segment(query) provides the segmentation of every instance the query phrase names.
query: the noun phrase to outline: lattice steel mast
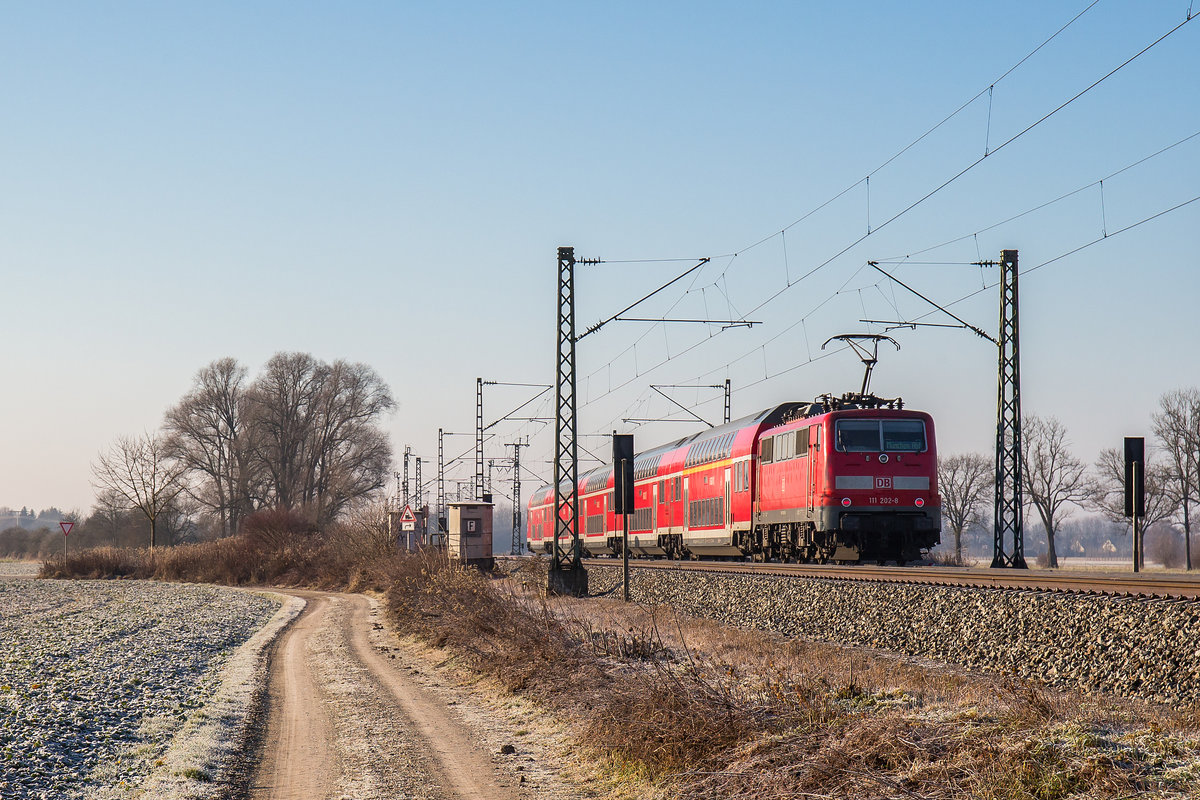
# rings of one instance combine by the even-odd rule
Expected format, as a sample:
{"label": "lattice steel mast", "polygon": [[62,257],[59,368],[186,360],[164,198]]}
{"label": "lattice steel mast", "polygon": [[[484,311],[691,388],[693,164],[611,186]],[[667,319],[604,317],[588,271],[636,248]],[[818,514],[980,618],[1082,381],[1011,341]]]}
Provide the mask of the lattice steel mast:
{"label": "lattice steel mast", "polygon": [[437,473],[437,496],[435,513],[436,517],[436,532],[439,538],[447,533],[446,504],[446,499],[444,481],[444,430],[439,427],[438,432]]}
{"label": "lattice steel mast", "polygon": [[515,449],[512,460],[513,470],[512,505],[513,516],[512,521],[512,531],[510,555],[519,555],[524,551],[525,543],[522,534],[523,512],[521,500],[520,455],[520,448],[529,446],[528,442],[518,442],[505,444]]}
{"label": "lattice steel mast", "polygon": [[477,378],[476,421],[476,438],[475,457],[476,467],[474,481],[474,500],[483,502],[485,492],[484,479],[483,392],[484,382],[482,378]]}
{"label": "lattice steel mast", "polygon": [[[1021,452],[1021,424],[1018,283],[1018,250],[1003,250],[999,264],[1001,270],[996,449],[994,503],[994,557],[991,567],[1026,568],[1023,541],[1023,468]],[[1012,553],[1005,553],[1005,540],[1011,536]]]}
{"label": "lattice steel mast", "polygon": [[[1000,316],[998,338],[994,338],[880,268],[877,262],[869,261],[869,265],[889,279],[954,319],[960,325],[949,326],[933,323],[875,320],[860,320],[864,322],[915,328],[919,326],[948,327],[962,327],[995,344],[998,350],[997,405],[994,488],[994,547],[993,568],[1013,567],[1026,568],[1023,539],[1023,467],[1021,451],[1021,424],[1018,283],[1018,250],[1001,250],[1001,262],[987,261],[973,262],[979,266],[997,266],[1001,267],[1000,292]],[[1005,551],[1005,540],[1011,536],[1012,552]]]}
{"label": "lattice steel mast", "polygon": [[[582,566],[579,533],[577,416],[574,269],[576,260],[573,247],[560,247],[557,254],[558,294],[556,368],[556,434],[553,479],[557,512],[553,542],[553,560],[549,573],[549,589],[555,592],[582,595],[587,594],[587,575]],[[566,537],[571,543],[564,549],[562,541]]]}
{"label": "lattice steel mast", "polygon": [[[419,457],[414,457],[415,463],[415,477],[414,510],[419,514],[424,505],[423,502],[422,465],[423,460]],[[427,536],[427,516],[424,518],[426,530],[422,530],[422,543]]]}
{"label": "lattice steel mast", "polygon": [[402,492],[401,507],[409,506],[411,501],[409,471],[409,462],[411,455],[411,447],[406,445],[403,456],[403,471]]}

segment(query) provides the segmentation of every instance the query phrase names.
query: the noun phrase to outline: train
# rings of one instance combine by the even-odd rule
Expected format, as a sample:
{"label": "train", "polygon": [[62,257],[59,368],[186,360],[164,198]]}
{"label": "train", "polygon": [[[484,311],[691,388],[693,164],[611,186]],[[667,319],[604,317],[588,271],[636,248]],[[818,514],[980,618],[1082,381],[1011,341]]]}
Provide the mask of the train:
{"label": "train", "polygon": [[[813,563],[910,563],[940,542],[941,502],[938,492],[934,421],[928,413],[904,408],[903,401],[850,392],[842,396],[823,395],[812,401],[787,402],[635,455],[633,512],[628,517],[628,546],[631,557],[679,559],[723,558],[743,560]],[[614,468],[610,463],[580,474],[577,487],[563,484],[562,519],[570,519],[569,500],[573,488],[578,494],[578,530],[584,556],[621,555],[624,519],[613,512]],[[556,492],[549,484],[531,493],[527,508],[526,541],[532,553],[552,553],[556,526]],[[571,531],[560,532],[560,548],[571,548]]]}

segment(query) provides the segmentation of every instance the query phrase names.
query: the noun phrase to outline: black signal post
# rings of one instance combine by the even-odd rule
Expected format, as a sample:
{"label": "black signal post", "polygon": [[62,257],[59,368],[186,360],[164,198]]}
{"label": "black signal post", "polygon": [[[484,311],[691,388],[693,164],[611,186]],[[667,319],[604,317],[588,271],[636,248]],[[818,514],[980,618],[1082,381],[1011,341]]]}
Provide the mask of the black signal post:
{"label": "black signal post", "polygon": [[622,520],[622,543],[623,599],[629,602],[629,583],[630,577],[629,568],[628,515],[635,510],[634,494],[635,488],[633,434],[619,434],[613,431],[614,498],[614,513],[619,514]]}
{"label": "black signal post", "polygon": [[1145,498],[1145,446],[1143,437],[1125,437],[1124,442],[1124,516],[1132,518],[1133,558],[1133,571],[1137,572],[1144,567],[1144,557],[1141,526],[1141,519],[1144,514]]}

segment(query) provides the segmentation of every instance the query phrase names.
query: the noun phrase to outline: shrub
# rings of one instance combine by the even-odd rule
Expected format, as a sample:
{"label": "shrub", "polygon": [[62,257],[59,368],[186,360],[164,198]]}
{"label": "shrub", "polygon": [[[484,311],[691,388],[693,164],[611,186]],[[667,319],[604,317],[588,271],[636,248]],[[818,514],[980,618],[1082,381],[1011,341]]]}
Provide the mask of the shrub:
{"label": "shrub", "polygon": [[1185,546],[1182,534],[1173,527],[1156,525],[1147,530],[1145,534],[1145,560],[1161,563],[1165,568],[1171,569],[1183,567],[1186,562]]}
{"label": "shrub", "polygon": [[318,534],[318,529],[310,520],[293,510],[283,508],[260,510],[246,517],[242,525],[242,534],[252,546],[270,550],[279,550],[313,540]]}

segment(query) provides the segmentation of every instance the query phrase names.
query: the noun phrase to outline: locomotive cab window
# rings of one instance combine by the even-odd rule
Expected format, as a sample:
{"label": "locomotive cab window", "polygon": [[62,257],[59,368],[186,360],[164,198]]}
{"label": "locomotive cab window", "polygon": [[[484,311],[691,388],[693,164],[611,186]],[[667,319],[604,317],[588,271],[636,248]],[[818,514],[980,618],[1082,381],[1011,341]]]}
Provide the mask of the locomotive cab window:
{"label": "locomotive cab window", "polygon": [[864,420],[844,419],[836,421],[836,436],[837,450],[845,452],[878,452],[881,448],[879,420]]}
{"label": "locomotive cab window", "polygon": [[836,450],[843,452],[923,452],[926,448],[924,423],[920,420],[904,420],[892,419],[882,420],[842,419],[835,422]]}
{"label": "locomotive cab window", "polygon": [[924,423],[920,420],[882,420],[882,434],[884,450],[896,452],[921,452],[926,449]]}

